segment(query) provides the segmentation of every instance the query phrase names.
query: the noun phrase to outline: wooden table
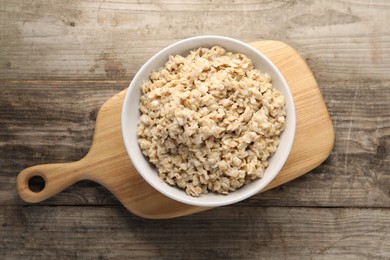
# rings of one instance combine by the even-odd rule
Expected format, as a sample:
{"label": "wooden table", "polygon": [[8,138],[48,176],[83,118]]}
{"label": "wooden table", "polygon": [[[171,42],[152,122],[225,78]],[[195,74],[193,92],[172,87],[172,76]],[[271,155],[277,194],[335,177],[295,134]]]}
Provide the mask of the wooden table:
{"label": "wooden table", "polygon": [[[98,258],[137,259],[212,259],[309,258],[346,259],[351,258],[390,259],[390,3],[386,1],[349,0],[345,1],[193,1],[45,1],[0,1],[0,259]],[[27,204],[17,197],[15,182],[16,175],[24,168],[37,164],[74,161],[84,156],[89,149],[97,112],[103,102],[127,86],[139,67],[158,50],[180,39],[201,34],[220,34],[247,41],[270,39],[284,41],[296,49],[306,60],[317,79],[332,118],[336,134],[335,147],[325,163],[301,178],[240,203],[177,219],[163,220],[147,220],[132,215],[105,189],[93,182],[81,182],[49,200],[38,204]]]}

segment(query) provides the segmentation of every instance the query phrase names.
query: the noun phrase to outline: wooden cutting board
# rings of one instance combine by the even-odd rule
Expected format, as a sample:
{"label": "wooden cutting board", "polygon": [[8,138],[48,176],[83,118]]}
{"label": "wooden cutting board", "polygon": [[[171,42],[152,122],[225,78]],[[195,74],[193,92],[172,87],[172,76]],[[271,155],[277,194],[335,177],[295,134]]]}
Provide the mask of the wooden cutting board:
{"label": "wooden cutting board", "polygon": [[[129,211],[141,217],[158,219],[178,217],[206,210],[210,208],[191,206],[175,201],[163,195],[149,185],[138,173],[132,164],[126,152],[122,138],[121,127],[121,111],[126,89],[105,102],[98,113],[93,141],[90,151],[84,158],[77,162],[41,165],[30,167],[22,171],[17,178],[17,186],[20,197],[27,202],[34,203],[42,201],[55,195],[76,182],[83,180],[92,180],[104,186],[114,194]],[[297,52],[285,43],[276,41],[259,41],[251,44],[269,58],[279,69],[287,81],[292,93],[295,103],[297,124],[293,147],[287,161],[279,174],[262,192],[292,180],[306,173],[321,164],[328,156],[332,149],[334,141],[334,133],[332,124],[325,104],[316,81],[307,65]],[[29,180],[35,176],[41,176],[45,182],[45,188],[39,192],[32,192],[29,187]]]}

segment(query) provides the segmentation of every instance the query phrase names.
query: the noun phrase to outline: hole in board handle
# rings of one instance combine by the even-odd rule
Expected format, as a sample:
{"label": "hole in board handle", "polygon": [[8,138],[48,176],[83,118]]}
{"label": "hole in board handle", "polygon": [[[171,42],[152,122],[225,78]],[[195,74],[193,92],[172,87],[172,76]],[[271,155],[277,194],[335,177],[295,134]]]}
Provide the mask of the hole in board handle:
{"label": "hole in board handle", "polygon": [[45,187],[45,180],[40,176],[34,176],[30,178],[28,182],[28,186],[31,191],[37,193],[42,191]]}

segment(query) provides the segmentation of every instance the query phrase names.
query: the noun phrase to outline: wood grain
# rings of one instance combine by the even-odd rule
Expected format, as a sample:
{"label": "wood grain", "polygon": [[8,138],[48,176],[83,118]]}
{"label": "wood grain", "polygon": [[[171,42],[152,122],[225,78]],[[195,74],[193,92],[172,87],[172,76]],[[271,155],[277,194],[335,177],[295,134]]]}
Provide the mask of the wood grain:
{"label": "wood grain", "polygon": [[[172,1],[91,1],[59,0],[43,1],[0,0],[0,259],[39,258],[99,258],[168,259],[236,258],[261,259],[263,255],[270,259],[290,258],[297,259],[389,259],[388,229],[365,233],[388,223],[390,200],[390,52],[389,2],[385,0],[277,1],[253,1],[245,0],[225,1],[178,0]],[[153,53],[182,38],[202,34],[216,34],[229,36],[248,42],[260,39],[280,40],[289,44],[303,56],[316,77],[333,122],[336,135],[334,150],[324,164],[302,177],[238,204],[175,220],[153,221],[140,219],[128,213],[105,188],[92,182],[81,182],[37,206],[27,206],[18,196],[15,187],[15,176],[24,168],[38,164],[78,160],[86,154],[91,144],[97,110],[109,98],[126,87],[137,70]],[[282,206],[270,209],[265,206]],[[242,230],[238,235],[232,230]],[[196,238],[188,241],[188,235]],[[322,255],[319,248],[325,248]]]}
{"label": "wood grain", "polygon": [[[359,89],[361,82],[349,83],[342,82],[326,82],[321,86],[324,98],[329,100],[328,105],[336,133],[335,148],[325,163],[310,173],[293,182],[250,199],[241,204],[245,206],[303,206],[340,207],[344,206],[367,207],[390,207],[389,193],[390,181],[389,170],[390,114],[390,103],[380,102],[385,100],[389,89],[386,84],[375,81],[369,82],[369,87],[363,91]],[[3,81],[0,99],[0,135],[1,145],[0,161],[2,166],[0,178],[0,205],[23,204],[15,191],[15,175],[26,167],[38,164],[75,161],[83,157],[88,151],[91,144],[97,111],[106,100],[128,85],[128,81]],[[118,205],[118,201],[106,190],[91,182],[82,182],[66,190],[59,195],[43,203],[50,205]],[[354,100],[354,88],[358,89],[353,115],[351,113]],[[351,143],[347,151],[346,143]],[[347,136],[350,128],[351,134]]]}
{"label": "wood grain", "polygon": [[0,232],[0,256],[4,259],[23,258],[44,259],[51,258],[62,259],[66,258],[121,259],[281,259],[387,259],[390,252],[390,209],[297,208],[275,207],[224,207],[186,217],[176,219],[155,221],[143,219],[130,214],[122,207],[66,207],[9,206],[1,208],[0,223],[3,232]]}
{"label": "wood grain", "polygon": [[[84,158],[76,162],[40,165],[34,166],[24,170],[17,176],[17,186],[20,197],[27,202],[34,203],[50,198],[71,185],[81,180],[92,180],[101,184],[113,193],[127,209],[135,214],[148,218],[169,218],[181,216],[210,209],[205,207],[196,207],[177,202],[164,196],[147,184],[137,172],[129,159],[123,143],[123,138],[121,132],[121,115],[123,100],[127,90],[124,90],[107,101],[99,111],[92,145],[90,150]],[[324,161],[328,156],[333,147],[334,137],[333,127],[317,84],[310,70],[300,56],[289,46],[284,43],[276,41],[259,41],[251,44],[265,54],[278,68],[286,80],[293,96],[296,113],[296,131],[293,145],[288,159],[278,175],[262,192],[285,183],[306,173]],[[38,193],[32,191],[29,187],[29,180],[34,176],[41,176],[45,183],[44,189]]]}
{"label": "wood grain", "polygon": [[386,65],[390,60],[390,30],[382,24],[388,20],[389,3],[385,1],[312,1],[241,1],[233,2],[195,0],[190,2],[182,1],[116,1],[112,0],[98,1],[69,1],[53,0],[49,2],[43,0],[33,1],[3,1],[1,7],[2,18],[0,26],[2,30],[0,60],[0,78],[15,79],[127,79],[134,74],[146,60],[159,50],[180,39],[201,34],[210,34],[225,35],[249,42],[261,39],[272,39],[287,42],[300,53],[305,53],[310,60],[323,69],[316,71],[321,77],[333,78],[335,74],[352,75],[359,78],[373,78],[390,79]]}

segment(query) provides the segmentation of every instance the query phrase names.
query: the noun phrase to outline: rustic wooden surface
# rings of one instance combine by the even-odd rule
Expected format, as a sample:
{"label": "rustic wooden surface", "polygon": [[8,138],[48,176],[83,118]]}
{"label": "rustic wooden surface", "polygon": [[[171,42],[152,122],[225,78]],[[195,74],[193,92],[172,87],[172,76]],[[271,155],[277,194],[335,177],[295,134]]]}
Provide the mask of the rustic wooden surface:
{"label": "rustic wooden surface", "polygon": [[[117,1],[34,1],[0,0],[0,259],[51,258],[216,259],[304,258],[335,259],[355,258],[390,259],[390,25],[390,4],[387,0],[305,1]],[[83,157],[90,147],[97,110],[105,100],[126,87],[138,69],[153,53],[182,38],[202,34],[220,34],[248,41],[270,39],[283,41],[291,45],[306,59],[318,82],[332,118],[336,134],[335,148],[324,164],[299,179],[238,204],[172,220],[145,220],[128,213],[107,190],[91,182],[82,182],[43,203],[29,206],[17,197],[14,177],[24,168],[36,164],[73,161]]]}

